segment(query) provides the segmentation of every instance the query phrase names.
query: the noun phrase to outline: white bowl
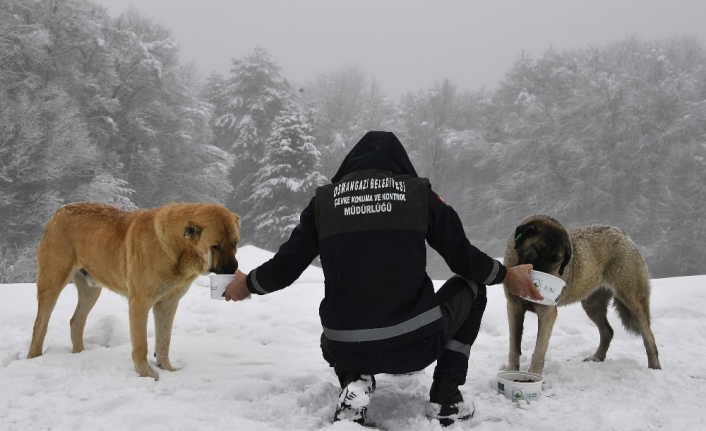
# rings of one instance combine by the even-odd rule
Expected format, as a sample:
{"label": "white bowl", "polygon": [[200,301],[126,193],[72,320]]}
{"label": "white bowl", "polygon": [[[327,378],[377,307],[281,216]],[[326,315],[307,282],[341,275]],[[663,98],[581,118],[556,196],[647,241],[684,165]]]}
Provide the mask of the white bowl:
{"label": "white bowl", "polygon": [[543,380],[542,376],[534,373],[515,371],[504,371],[497,374],[497,390],[505,395],[505,397],[515,402],[522,400],[531,401],[538,400],[541,394]]}
{"label": "white bowl", "polygon": [[219,299],[223,300],[225,299],[223,295],[228,284],[235,278],[235,274],[209,274],[210,284],[211,299]]}
{"label": "white bowl", "polygon": [[523,299],[540,304],[551,306],[557,306],[557,299],[565,286],[565,282],[561,279],[550,274],[530,269],[529,274],[535,286],[543,297],[543,300],[536,300],[525,297]]}

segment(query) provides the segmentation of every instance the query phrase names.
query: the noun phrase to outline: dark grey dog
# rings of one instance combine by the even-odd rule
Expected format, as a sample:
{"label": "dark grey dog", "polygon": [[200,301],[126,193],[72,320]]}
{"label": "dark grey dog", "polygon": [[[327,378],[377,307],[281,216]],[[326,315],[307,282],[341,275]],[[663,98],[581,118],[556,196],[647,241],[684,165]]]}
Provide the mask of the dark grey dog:
{"label": "dark grey dog", "polygon": [[[535,215],[524,220],[509,239],[504,261],[507,267],[531,263],[534,269],[557,276],[566,282],[566,286],[557,300],[557,306],[563,306],[580,301],[589,318],[597,325],[600,335],[600,342],[596,352],[584,361],[604,361],[614,332],[607,319],[607,310],[611,297],[626,330],[642,336],[648,359],[648,368],[661,369],[657,348],[650,324],[650,289],[648,269],[644,260],[631,239],[623,232],[615,227],[599,225],[581,227],[568,232],[558,221],[546,215]],[[530,311],[537,313],[539,326],[536,344],[529,371],[542,375],[546,352],[557,313],[557,308],[534,303],[520,298],[506,291],[510,341],[507,369],[518,370],[525,312]]]}

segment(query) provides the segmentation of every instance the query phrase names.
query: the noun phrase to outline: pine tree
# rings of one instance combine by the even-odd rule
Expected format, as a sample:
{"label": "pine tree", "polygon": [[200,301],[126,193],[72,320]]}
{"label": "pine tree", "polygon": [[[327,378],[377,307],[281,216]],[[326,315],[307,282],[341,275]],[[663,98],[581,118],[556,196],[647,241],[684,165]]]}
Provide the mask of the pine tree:
{"label": "pine tree", "polygon": [[244,217],[254,226],[254,241],[256,245],[271,250],[283,242],[298,223],[299,215],[313,195],[316,188],[327,181],[319,172],[320,166],[320,154],[313,144],[314,139],[311,135],[311,128],[297,108],[290,108],[274,120],[272,133],[265,143],[265,155],[262,161],[262,166],[254,176],[252,196],[247,200],[253,209]]}
{"label": "pine tree", "polygon": [[217,73],[213,72],[207,77],[204,85],[199,95],[200,99],[212,105],[213,115],[210,126],[213,131],[214,137],[214,144],[225,151],[229,150],[233,142],[233,132],[234,128],[233,117],[228,115],[228,109],[229,97],[227,93],[227,83],[224,77]]}
{"label": "pine tree", "polygon": [[[269,56],[263,48],[257,47],[252,54],[240,59],[234,59],[230,78],[224,81],[217,76],[209,77],[207,93],[208,102],[214,105],[216,115],[212,121],[213,130],[218,146],[227,151],[233,156],[234,165],[228,177],[235,190],[228,200],[228,205],[241,214],[246,214],[250,210],[248,198],[252,195],[252,187],[253,175],[260,169],[263,156],[265,142],[271,134],[273,121],[284,109],[292,105],[291,84],[280,75],[280,68]],[[244,226],[244,239],[248,234],[248,227]]]}

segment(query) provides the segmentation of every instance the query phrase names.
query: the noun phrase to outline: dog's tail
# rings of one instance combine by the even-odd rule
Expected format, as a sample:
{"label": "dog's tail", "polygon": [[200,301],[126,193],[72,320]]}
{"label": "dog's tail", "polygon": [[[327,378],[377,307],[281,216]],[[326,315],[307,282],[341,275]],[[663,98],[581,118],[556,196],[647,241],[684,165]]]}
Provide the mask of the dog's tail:
{"label": "dog's tail", "polygon": [[[625,330],[636,335],[640,335],[639,325],[637,317],[627,306],[626,304],[617,297],[614,297],[613,304],[623,324]],[[648,307],[647,313],[649,313],[649,309]],[[649,314],[647,318],[649,322]]]}

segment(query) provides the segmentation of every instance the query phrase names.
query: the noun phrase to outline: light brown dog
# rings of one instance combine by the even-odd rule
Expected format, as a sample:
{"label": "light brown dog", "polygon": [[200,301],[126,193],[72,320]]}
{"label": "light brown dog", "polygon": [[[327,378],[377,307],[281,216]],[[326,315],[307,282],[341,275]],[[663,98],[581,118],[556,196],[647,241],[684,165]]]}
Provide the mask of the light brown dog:
{"label": "light brown dog", "polygon": [[239,239],[240,217],[219,205],[200,203],[169,204],[155,209],[125,212],[107,205],[94,203],[78,203],[65,206],[56,211],[47,224],[37,254],[37,290],[38,308],[28,358],[41,356],[49,320],[60,293],[72,278],[78,290],[78,304],[70,322],[73,354],[84,350],[83,337],[87,316],[99,297],[102,285],[128,298],[129,318],[134,368],[140,376],[158,379],[158,375],[148,364],[147,326],[149,310],[153,309],[155,325],[155,355],[159,368],[171,371],[177,370],[170,364],[169,353],[173,320],[179,301],[198,275],[213,272],[221,274],[233,274],[238,265],[235,255]]}
{"label": "light brown dog", "polygon": [[[603,361],[613,337],[613,330],[607,319],[607,310],[611,297],[626,330],[642,336],[648,359],[648,368],[660,369],[657,347],[650,325],[650,289],[648,268],[632,240],[621,230],[608,226],[587,226],[568,231],[555,219],[540,214],[525,219],[517,228],[509,240],[504,259],[505,266],[531,263],[534,269],[557,276],[566,282],[566,286],[557,300],[557,306],[563,306],[580,301],[589,318],[598,326],[600,337],[600,342],[596,352],[584,361]],[[530,311],[537,313],[539,326],[536,344],[529,370],[534,373],[542,374],[550,336],[557,316],[557,308],[530,302],[512,294],[505,289],[507,304],[510,340],[507,370],[518,370],[525,312]]]}

